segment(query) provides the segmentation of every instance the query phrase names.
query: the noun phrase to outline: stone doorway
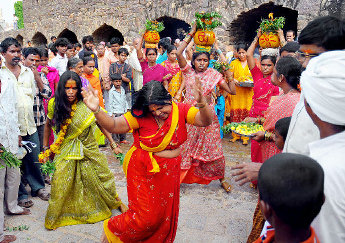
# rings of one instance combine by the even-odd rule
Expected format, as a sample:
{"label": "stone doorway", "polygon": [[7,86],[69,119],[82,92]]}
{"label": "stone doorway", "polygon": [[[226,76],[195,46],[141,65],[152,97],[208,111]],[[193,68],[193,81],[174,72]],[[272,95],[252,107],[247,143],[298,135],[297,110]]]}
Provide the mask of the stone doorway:
{"label": "stone doorway", "polygon": [[19,33],[15,38],[21,45],[22,47],[24,42],[23,39],[24,41],[23,35],[22,37]]}
{"label": "stone doorway", "polygon": [[102,41],[106,42],[106,43],[110,41],[112,39],[110,38],[116,37],[120,38],[122,44],[124,40],[124,38],[121,32],[118,30],[109,25],[105,24],[104,24],[101,26],[92,33],[93,38],[95,43],[98,43]]}
{"label": "stone doorway", "polygon": [[67,38],[71,44],[73,44],[78,43],[78,39],[75,33],[70,30],[66,28],[66,29],[63,30],[58,36],[58,38]]}
{"label": "stone doorway", "polygon": [[182,20],[166,16],[164,16],[157,19],[156,20],[163,23],[165,27],[165,29],[161,32],[160,33],[160,37],[162,38],[167,37],[171,37],[172,41],[173,44],[176,38],[182,40],[189,31],[190,29],[190,25],[184,21]]}
{"label": "stone doorway", "polygon": [[278,5],[276,5],[272,2],[261,5],[257,8],[252,9],[246,12],[242,12],[230,25],[229,31],[230,35],[230,44],[237,44],[241,43],[250,44],[253,40],[256,34],[256,30],[260,27],[259,26],[261,19],[268,18],[268,13],[273,13],[274,17],[278,17],[282,16],[286,18],[285,25],[283,29],[285,34],[287,30],[294,30],[297,34],[297,27],[298,11]]}
{"label": "stone doorway", "polygon": [[32,41],[31,39],[33,45],[37,47],[43,46],[47,45],[48,42],[46,37],[40,32],[36,32],[34,36],[32,37]]}

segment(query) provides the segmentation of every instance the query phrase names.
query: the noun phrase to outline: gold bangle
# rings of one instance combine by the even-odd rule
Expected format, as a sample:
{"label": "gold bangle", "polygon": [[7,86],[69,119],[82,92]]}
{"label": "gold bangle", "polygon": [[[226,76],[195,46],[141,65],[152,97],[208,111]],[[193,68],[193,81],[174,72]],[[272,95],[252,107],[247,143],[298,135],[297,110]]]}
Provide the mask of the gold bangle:
{"label": "gold bangle", "polygon": [[113,150],[114,149],[119,147],[117,143],[114,142],[110,144],[110,146]]}
{"label": "gold bangle", "polygon": [[95,116],[97,114],[101,111],[101,107],[99,105],[97,111],[93,112]]}

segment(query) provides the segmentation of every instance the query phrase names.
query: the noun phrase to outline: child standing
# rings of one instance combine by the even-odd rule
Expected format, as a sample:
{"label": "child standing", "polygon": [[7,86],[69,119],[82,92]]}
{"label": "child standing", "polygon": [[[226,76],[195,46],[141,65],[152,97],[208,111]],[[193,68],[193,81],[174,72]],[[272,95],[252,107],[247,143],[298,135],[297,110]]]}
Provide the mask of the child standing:
{"label": "child standing", "polygon": [[[118,117],[126,113],[129,108],[126,97],[126,94],[124,89],[122,85],[122,77],[119,73],[115,73],[110,76],[113,86],[109,91],[109,114],[113,116],[114,117]],[[126,144],[129,142],[127,141],[126,140],[126,134],[113,134],[113,139],[117,142],[118,142]]]}
{"label": "child standing", "polygon": [[122,82],[122,86],[125,92],[128,105],[129,105],[130,108],[132,103],[131,100],[131,91],[133,86],[132,69],[127,63],[125,63],[129,54],[128,50],[125,48],[120,48],[118,51],[118,55],[119,61],[115,62],[116,63],[111,64],[109,72],[110,76],[113,74],[120,74]]}

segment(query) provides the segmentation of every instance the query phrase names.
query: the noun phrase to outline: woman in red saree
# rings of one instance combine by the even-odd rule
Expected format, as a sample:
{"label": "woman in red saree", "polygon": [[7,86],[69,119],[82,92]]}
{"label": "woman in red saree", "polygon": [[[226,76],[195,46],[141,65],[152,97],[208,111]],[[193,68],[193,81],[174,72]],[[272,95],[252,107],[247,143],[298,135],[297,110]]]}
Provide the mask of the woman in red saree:
{"label": "woman in red saree", "polygon": [[[184,103],[191,105],[195,104],[194,96],[192,91],[195,84],[195,78],[198,77],[202,83],[202,93],[206,98],[208,104],[212,106],[212,123],[207,127],[203,127],[187,126],[188,132],[188,138],[182,149],[181,178],[181,183],[189,183],[208,184],[214,180],[220,180],[222,186],[227,192],[231,191],[231,185],[224,179],[225,169],[225,159],[223,154],[220,133],[220,125],[214,109],[215,103],[215,97],[212,95],[217,85],[222,89],[231,94],[236,94],[236,90],[234,82],[227,83],[224,79],[221,73],[212,68],[208,68],[210,59],[209,53],[205,52],[197,52],[193,54],[191,66],[187,65],[186,59],[182,55],[183,51],[191,40],[191,38],[195,33],[195,25],[192,30],[178,48],[177,53],[177,57],[180,67],[185,78],[186,93]],[[224,72],[226,78],[231,76],[230,70]]]}
{"label": "woman in red saree", "polygon": [[[282,91],[278,97],[271,102],[263,117],[252,118],[254,117],[246,119],[250,122],[262,121],[265,132],[260,131],[252,138],[259,143],[263,161],[264,161],[276,154],[282,152],[276,146],[274,140],[274,134],[275,124],[280,118],[289,117],[292,115],[294,109],[300,98],[300,93],[298,89],[302,67],[298,60],[293,57],[282,57],[277,63],[272,75],[271,80],[272,84],[282,89]],[[233,175],[238,176],[235,180],[240,181],[240,185],[257,179],[259,170],[262,164],[263,163],[246,163],[233,167],[238,170]],[[253,242],[259,237],[264,223],[264,219],[258,204],[253,217],[253,227],[247,242]]]}
{"label": "woman in red saree", "polygon": [[193,106],[181,103],[177,104],[173,102],[171,96],[161,83],[157,81],[152,81],[143,86],[141,90],[136,93],[132,110],[120,117],[113,119],[99,109],[99,105],[96,93],[91,89],[83,92],[85,104],[94,112],[98,122],[112,133],[124,133],[133,128],[134,143],[126,155],[123,166],[127,178],[128,204],[129,210],[104,222],[105,235],[101,242],[173,242],[176,234],[179,210],[180,174],[180,165],[181,159],[179,146],[186,140],[187,136],[186,122],[197,126],[208,126],[211,122],[212,109],[207,103],[202,95],[200,81],[196,80],[195,96],[199,109]]}
{"label": "woman in red saree", "polygon": [[[264,113],[268,107],[270,103],[272,96],[277,96],[279,93],[279,88],[271,83],[271,77],[275,63],[276,63],[276,57],[265,55],[261,57],[261,60],[260,70],[255,63],[254,54],[255,49],[258,45],[258,41],[261,35],[261,31],[258,31],[258,35],[255,38],[251,45],[248,49],[247,54],[247,58],[248,66],[251,72],[253,78],[254,84],[254,89],[253,87],[254,94],[252,98],[253,99],[253,103],[248,116],[252,118],[263,117]],[[253,139],[251,142],[251,161],[263,163],[260,144]],[[247,118],[243,121],[248,122],[250,121]]]}

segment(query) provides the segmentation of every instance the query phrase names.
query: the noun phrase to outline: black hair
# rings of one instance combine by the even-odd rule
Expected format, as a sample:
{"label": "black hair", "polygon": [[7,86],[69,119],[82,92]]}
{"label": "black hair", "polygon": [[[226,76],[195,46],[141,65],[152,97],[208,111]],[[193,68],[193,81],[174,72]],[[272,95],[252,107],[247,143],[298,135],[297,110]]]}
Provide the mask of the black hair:
{"label": "black hair", "polygon": [[283,138],[284,142],[285,142],[287,135],[289,127],[291,121],[291,117],[286,117],[279,119],[275,124],[275,129]]}
{"label": "black hair", "polygon": [[160,40],[158,44],[158,48],[162,47],[164,50],[167,50],[168,46],[172,44],[171,43],[170,39],[169,39],[167,37],[160,39]]}
{"label": "black hair", "polygon": [[88,42],[94,42],[94,40],[92,36],[90,35],[86,36],[85,35],[82,39],[82,44],[85,45],[87,41]]}
{"label": "black hair", "polygon": [[120,48],[118,51],[118,55],[120,55],[122,53],[126,54],[128,57],[129,53],[127,49],[128,48]]}
{"label": "black hair", "polygon": [[295,31],[290,29],[291,30],[287,30],[286,33],[287,35],[288,32],[292,32],[294,36],[296,36],[296,32]]}
{"label": "black hair", "polygon": [[323,48],[328,51],[335,50],[340,50],[345,49],[345,21],[342,20],[336,17],[330,16],[323,16],[325,17],[320,17],[308,23],[306,27],[302,30],[298,38],[299,43],[302,45],[313,44]]}
{"label": "black hair", "polygon": [[83,61],[82,60],[78,58],[72,57],[74,58],[70,58],[67,63],[67,68],[68,70],[72,68],[75,68],[79,62]]}
{"label": "black hair", "polygon": [[59,38],[55,41],[54,46],[57,47],[61,46],[65,47],[66,46],[67,48],[68,44],[70,44],[67,38]]}
{"label": "black hair", "polygon": [[313,159],[304,155],[288,153],[281,153],[272,157],[264,162],[259,171],[258,182],[259,195],[260,199],[270,205],[279,219],[294,229],[302,229],[309,228],[311,223],[320,211],[322,205],[324,201],[324,173],[322,167]]}
{"label": "black hair", "polygon": [[6,38],[2,41],[0,45],[2,52],[2,53],[6,53],[8,49],[11,45],[14,45],[16,47],[21,48],[21,46],[19,42],[15,38],[9,37],[7,38]]}
{"label": "black hair", "polygon": [[268,59],[272,61],[271,62],[273,63],[274,66],[276,64],[276,60],[277,60],[276,56],[264,55],[261,57],[261,62],[264,60]]}
{"label": "black hair", "polygon": [[85,56],[81,59],[83,60],[83,65],[88,65],[86,64],[90,61],[94,61],[94,59],[90,56]]}
{"label": "black hair", "polygon": [[75,48],[80,47],[81,49],[82,45],[79,43],[75,43],[74,46]]}
{"label": "black hair", "polygon": [[95,53],[92,51],[86,51],[85,49],[84,53],[84,57],[88,57],[95,58],[93,57],[92,56],[92,55],[95,56]]}
{"label": "black hair", "polygon": [[56,47],[55,42],[54,44],[50,46],[50,50],[52,51],[55,56],[56,56],[56,55],[58,51]]}
{"label": "black hair", "polygon": [[61,130],[61,126],[65,120],[71,117],[70,115],[71,111],[71,105],[68,100],[66,95],[65,86],[68,80],[74,80],[78,89],[77,94],[77,101],[82,101],[82,97],[81,93],[82,89],[82,85],[81,80],[78,74],[74,72],[70,71],[66,71],[61,75],[56,92],[55,93],[55,106],[53,119],[53,123],[55,127],[57,133]]}
{"label": "black hair", "polygon": [[146,57],[147,56],[149,52],[149,51],[153,50],[156,54],[157,56],[158,52],[156,48],[147,48],[145,52]]}
{"label": "black hair", "polygon": [[132,115],[135,117],[144,117],[150,112],[149,109],[149,105],[153,104],[158,105],[166,105],[171,104],[172,97],[169,93],[165,88],[161,82],[153,80],[144,85],[140,90],[133,95],[133,105],[131,111]]}
{"label": "black hair", "polygon": [[112,39],[111,37],[110,44],[110,45],[117,44],[121,45],[122,43],[121,44],[121,39],[117,37],[113,37]]}
{"label": "black hair", "polygon": [[210,60],[210,53],[206,52],[194,52],[192,58],[191,65],[194,70],[195,70],[195,66],[194,63],[195,59],[201,55],[203,55],[203,54],[207,56],[208,60]]}
{"label": "black hair", "polygon": [[41,56],[40,54],[41,58],[43,57],[47,57],[48,59],[49,55],[48,50],[45,48],[41,48],[39,49]]}
{"label": "black hair", "polygon": [[122,77],[120,73],[112,73],[111,75],[110,73],[110,78],[112,81],[115,80],[122,80]]}
{"label": "black hair", "polygon": [[283,75],[285,78],[287,83],[293,88],[297,90],[300,82],[300,78],[302,71],[302,66],[299,61],[295,58],[290,56],[286,56],[279,59],[275,66],[275,67],[277,71],[277,76]]}
{"label": "black hair", "polygon": [[176,46],[172,45],[169,45],[167,48],[167,53],[170,54],[173,50],[177,50]]}
{"label": "black hair", "polygon": [[248,45],[243,43],[239,43],[241,44],[236,45],[236,50],[237,52],[241,49],[245,50],[246,52],[248,48]]}
{"label": "black hair", "polygon": [[39,50],[37,49],[39,48],[31,47],[26,47],[28,48],[24,48],[22,51],[22,53],[25,59],[26,58],[31,54],[33,55],[37,55],[41,56],[41,54]]}
{"label": "black hair", "polygon": [[73,49],[74,47],[74,45],[70,43],[67,45],[67,51],[69,49]]}
{"label": "black hair", "polygon": [[300,47],[299,43],[294,41],[290,41],[292,42],[287,42],[280,50],[280,54],[284,51],[291,53],[294,53],[298,51]]}
{"label": "black hair", "polygon": [[56,36],[52,36],[51,38],[51,42],[52,40],[58,38]]}

